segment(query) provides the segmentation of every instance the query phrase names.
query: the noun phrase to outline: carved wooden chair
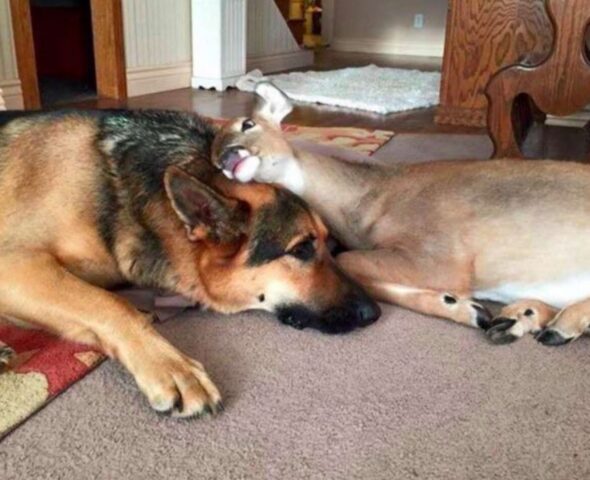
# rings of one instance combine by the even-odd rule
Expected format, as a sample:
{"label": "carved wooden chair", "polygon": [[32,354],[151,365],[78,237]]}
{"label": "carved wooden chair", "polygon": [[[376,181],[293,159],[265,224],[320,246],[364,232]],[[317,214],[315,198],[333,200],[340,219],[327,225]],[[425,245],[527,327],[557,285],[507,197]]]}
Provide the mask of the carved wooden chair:
{"label": "carved wooden chair", "polygon": [[[544,120],[544,113],[561,116],[575,113],[590,103],[590,64],[586,42],[586,32],[590,23],[590,0],[547,0],[547,7],[555,28],[553,49],[547,58],[541,63],[533,67],[517,65],[501,70],[491,78],[486,91],[489,100],[488,123],[489,132],[495,147],[494,158],[523,158],[519,145],[540,111]],[[534,104],[529,101],[523,94],[528,95]]]}

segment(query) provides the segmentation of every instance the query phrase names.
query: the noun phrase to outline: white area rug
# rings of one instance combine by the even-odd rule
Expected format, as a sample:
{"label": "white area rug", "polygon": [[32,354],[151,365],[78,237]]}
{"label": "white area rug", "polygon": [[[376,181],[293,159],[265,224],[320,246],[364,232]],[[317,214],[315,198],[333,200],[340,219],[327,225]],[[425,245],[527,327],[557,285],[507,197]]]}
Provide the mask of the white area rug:
{"label": "white area rug", "polygon": [[241,90],[252,91],[258,80],[270,80],[293,100],[308,103],[318,103],[368,111],[383,114],[427,107],[438,104],[439,99],[440,73],[405,69],[385,68],[370,65],[363,67],[326,71],[295,72],[264,77],[259,70],[252,71],[238,81],[237,86]]}

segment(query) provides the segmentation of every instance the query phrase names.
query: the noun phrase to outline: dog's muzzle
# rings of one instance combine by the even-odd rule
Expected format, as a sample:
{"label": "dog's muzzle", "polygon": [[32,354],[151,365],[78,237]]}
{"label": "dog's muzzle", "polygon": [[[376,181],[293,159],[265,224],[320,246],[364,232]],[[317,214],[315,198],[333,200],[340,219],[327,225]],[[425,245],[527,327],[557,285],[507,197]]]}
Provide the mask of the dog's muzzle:
{"label": "dog's muzzle", "polygon": [[329,334],[340,334],[347,333],[357,328],[365,327],[375,322],[381,316],[381,310],[379,306],[375,301],[368,297],[358,297],[341,306],[336,306],[329,309],[322,314],[317,314],[306,307],[301,305],[289,305],[281,307],[277,310],[277,316],[281,322],[297,329],[313,328]]}

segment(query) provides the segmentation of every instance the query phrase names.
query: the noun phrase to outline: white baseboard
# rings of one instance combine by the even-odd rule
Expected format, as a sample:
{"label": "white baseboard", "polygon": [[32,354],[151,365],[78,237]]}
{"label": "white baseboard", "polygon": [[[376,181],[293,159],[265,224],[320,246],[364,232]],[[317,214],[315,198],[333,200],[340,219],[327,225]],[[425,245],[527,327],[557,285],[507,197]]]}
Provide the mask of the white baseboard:
{"label": "white baseboard", "polygon": [[20,110],[24,109],[24,101],[22,92],[21,83],[19,80],[11,80],[7,81],[0,81],[0,88],[2,91],[2,97],[5,103],[6,109],[11,110]]}
{"label": "white baseboard", "polygon": [[252,57],[247,57],[247,70],[259,69],[264,73],[268,73],[306,67],[312,65],[314,61],[314,56],[313,51],[302,49],[298,51],[285,53],[276,55]]}
{"label": "white baseboard", "polygon": [[342,51],[368,53],[391,54],[400,55],[438,57],[442,58],[444,49],[444,43],[438,44],[407,44],[386,42],[373,39],[358,39],[334,38],[331,43],[332,50]]}
{"label": "white baseboard", "polygon": [[191,83],[191,62],[185,62],[185,63],[161,66],[141,67],[131,68],[127,70],[127,84],[128,96],[130,97],[183,88],[190,87]]}

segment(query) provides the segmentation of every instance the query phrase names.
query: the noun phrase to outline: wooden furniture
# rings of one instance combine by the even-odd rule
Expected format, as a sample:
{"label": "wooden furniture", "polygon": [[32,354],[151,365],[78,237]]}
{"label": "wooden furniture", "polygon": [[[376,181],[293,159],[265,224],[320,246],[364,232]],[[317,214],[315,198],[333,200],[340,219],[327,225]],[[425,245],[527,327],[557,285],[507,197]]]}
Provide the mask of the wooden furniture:
{"label": "wooden furniture", "polygon": [[546,0],[449,0],[449,7],[443,64],[440,103],[436,116],[437,123],[443,124],[464,125],[486,127],[488,103],[485,94],[486,86],[493,75],[502,68],[516,64],[531,66],[539,63],[549,55],[553,41],[553,28],[545,6]]}
{"label": "wooden furniture", "polygon": [[519,146],[533,122],[535,113],[530,103],[522,100],[525,93],[541,112],[561,116],[575,113],[590,103],[590,65],[586,43],[586,34],[590,19],[590,2],[586,0],[548,0],[547,5],[555,26],[555,40],[550,56],[538,66],[528,67],[517,65],[498,72],[490,81],[487,91],[490,106],[488,120],[488,126],[495,149],[494,157],[499,158],[507,157],[516,158],[523,157]]}

